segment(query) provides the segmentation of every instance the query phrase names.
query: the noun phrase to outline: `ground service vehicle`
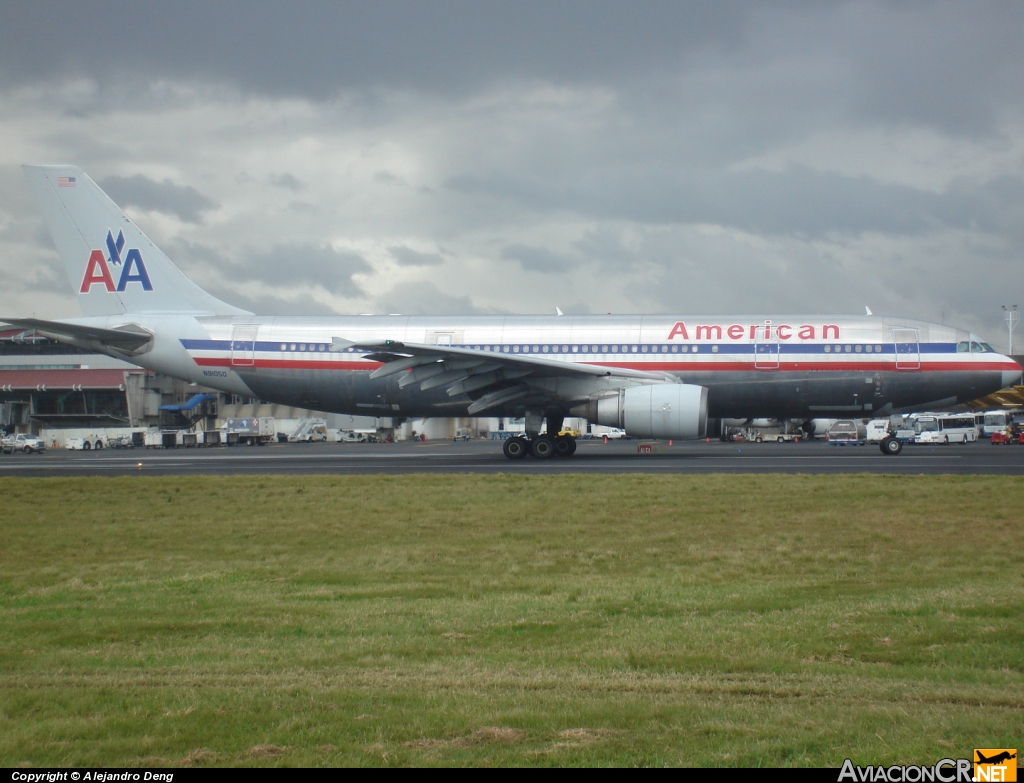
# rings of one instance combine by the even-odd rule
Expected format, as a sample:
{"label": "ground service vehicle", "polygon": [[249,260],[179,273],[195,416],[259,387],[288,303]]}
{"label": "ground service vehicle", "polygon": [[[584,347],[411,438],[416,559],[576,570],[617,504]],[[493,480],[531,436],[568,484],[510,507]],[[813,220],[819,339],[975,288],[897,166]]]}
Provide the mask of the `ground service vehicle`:
{"label": "ground service vehicle", "polygon": [[46,449],[46,443],[39,438],[34,436],[23,434],[17,434],[17,435],[2,439],[2,448],[3,452],[9,454],[14,452],[33,453],[40,453]]}
{"label": "ground service vehicle", "polygon": [[890,421],[887,419],[875,419],[867,423],[865,434],[865,441],[871,443],[876,443],[880,442],[890,435]]}
{"label": "ground service vehicle", "polygon": [[800,440],[800,436],[795,434],[778,431],[766,431],[754,429],[744,431],[743,436],[745,440],[757,443],[768,442],[776,442],[780,443],[798,441]]}
{"label": "ground service vehicle", "polygon": [[225,428],[227,435],[227,445],[235,444],[253,446],[258,445],[262,446],[275,440],[275,423],[273,417],[253,417],[244,419],[232,418],[226,419]]}
{"label": "ground service vehicle", "polygon": [[862,445],[866,436],[866,428],[861,422],[847,419],[841,419],[832,424],[827,433],[826,437],[829,443],[835,445]]}
{"label": "ground service vehicle", "polygon": [[103,352],[147,369],[225,392],[289,406],[353,415],[399,418],[488,416],[525,419],[525,436],[503,441],[508,458],[571,456],[576,439],[558,435],[567,416],[622,429],[631,437],[681,440],[706,437],[708,418],[753,417],[800,419],[880,417],[926,406],[942,408],[979,398],[1020,381],[1022,367],[965,330],[901,317],[801,315],[373,316],[258,316],[219,300],[190,281],[81,169],[73,166],[26,166],[23,170],[42,207],[61,260],[85,317],[62,320],[2,318],[61,342]]}
{"label": "ground service vehicle", "polygon": [[306,443],[323,442],[328,442],[326,421],[322,418],[308,418],[300,421],[294,432],[286,437],[287,442],[302,442]]}
{"label": "ground service vehicle", "polygon": [[337,442],[348,443],[364,443],[369,442],[369,438],[368,434],[351,430],[345,430],[343,429],[338,432]]}

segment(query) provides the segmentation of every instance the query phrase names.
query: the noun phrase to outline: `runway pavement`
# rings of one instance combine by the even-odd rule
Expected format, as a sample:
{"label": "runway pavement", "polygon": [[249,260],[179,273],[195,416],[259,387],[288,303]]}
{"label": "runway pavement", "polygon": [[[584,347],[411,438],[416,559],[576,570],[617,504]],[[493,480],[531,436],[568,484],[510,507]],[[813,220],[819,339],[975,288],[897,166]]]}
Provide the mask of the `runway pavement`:
{"label": "runway pavement", "polygon": [[261,447],[231,447],[161,450],[133,449],[86,452],[54,450],[41,454],[0,456],[0,476],[190,475],[301,474],[505,473],[541,474],[558,473],[773,473],[992,474],[1024,474],[1024,446],[994,446],[986,441],[966,445],[907,446],[899,456],[883,456],[876,446],[836,446],[825,443],[723,443],[719,442],[655,443],[651,454],[639,454],[637,440],[604,443],[581,440],[575,457],[565,459],[509,461],[502,454],[500,441],[402,443],[392,444],[274,444]]}

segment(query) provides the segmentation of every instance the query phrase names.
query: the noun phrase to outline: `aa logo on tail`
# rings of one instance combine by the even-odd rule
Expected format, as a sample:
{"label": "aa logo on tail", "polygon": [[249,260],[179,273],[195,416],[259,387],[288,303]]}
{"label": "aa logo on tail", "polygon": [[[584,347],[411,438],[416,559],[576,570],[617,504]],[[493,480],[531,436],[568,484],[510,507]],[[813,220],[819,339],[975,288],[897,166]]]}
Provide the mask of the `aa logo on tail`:
{"label": "aa logo on tail", "polygon": [[[108,254],[106,258],[101,250],[92,250],[87,265],[80,289],[80,293],[89,293],[93,285],[102,285],[107,292],[124,292],[131,281],[140,283],[144,291],[152,291],[153,288],[140,252],[137,248],[129,249],[123,261],[120,255],[125,243],[123,232],[119,231],[116,241],[108,229],[106,240]],[[111,267],[122,266],[116,288],[111,273]]]}

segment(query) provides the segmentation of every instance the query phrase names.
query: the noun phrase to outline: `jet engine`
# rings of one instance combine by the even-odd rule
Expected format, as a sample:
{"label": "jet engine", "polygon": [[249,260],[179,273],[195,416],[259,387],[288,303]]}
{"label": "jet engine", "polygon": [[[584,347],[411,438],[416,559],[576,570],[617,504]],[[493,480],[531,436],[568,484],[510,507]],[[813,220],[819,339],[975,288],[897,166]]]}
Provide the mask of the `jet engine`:
{"label": "jet engine", "polygon": [[693,439],[706,437],[708,390],[704,387],[686,384],[653,384],[620,389],[614,396],[600,397],[572,409],[570,414],[584,418],[593,423],[624,429],[629,436],[668,439]]}

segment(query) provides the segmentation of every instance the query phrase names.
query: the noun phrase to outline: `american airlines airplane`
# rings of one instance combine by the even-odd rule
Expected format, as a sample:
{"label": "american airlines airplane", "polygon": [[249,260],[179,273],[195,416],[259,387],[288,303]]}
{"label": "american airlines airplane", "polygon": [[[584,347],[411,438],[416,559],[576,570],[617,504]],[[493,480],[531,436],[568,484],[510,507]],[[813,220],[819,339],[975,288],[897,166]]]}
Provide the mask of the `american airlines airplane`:
{"label": "american airlines airplane", "polygon": [[[79,167],[24,166],[85,317],[54,321],[25,318],[2,319],[66,343],[107,354],[145,368],[219,390],[292,406],[347,414],[396,417],[525,416],[526,435],[503,442],[507,458],[572,456],[575,440],[558,434],[567,415],[623,429],[633,437],[704,439],[709,418],[858,418],[953,406],[1019,382],[1022,368],[974,335],[952,327],[902,318],[875,316],[710,316],[704,315],[259,317],[216,299],[188,279]],[[900,443],[891,437],[883,443],[883,453],[899,453]]]}

